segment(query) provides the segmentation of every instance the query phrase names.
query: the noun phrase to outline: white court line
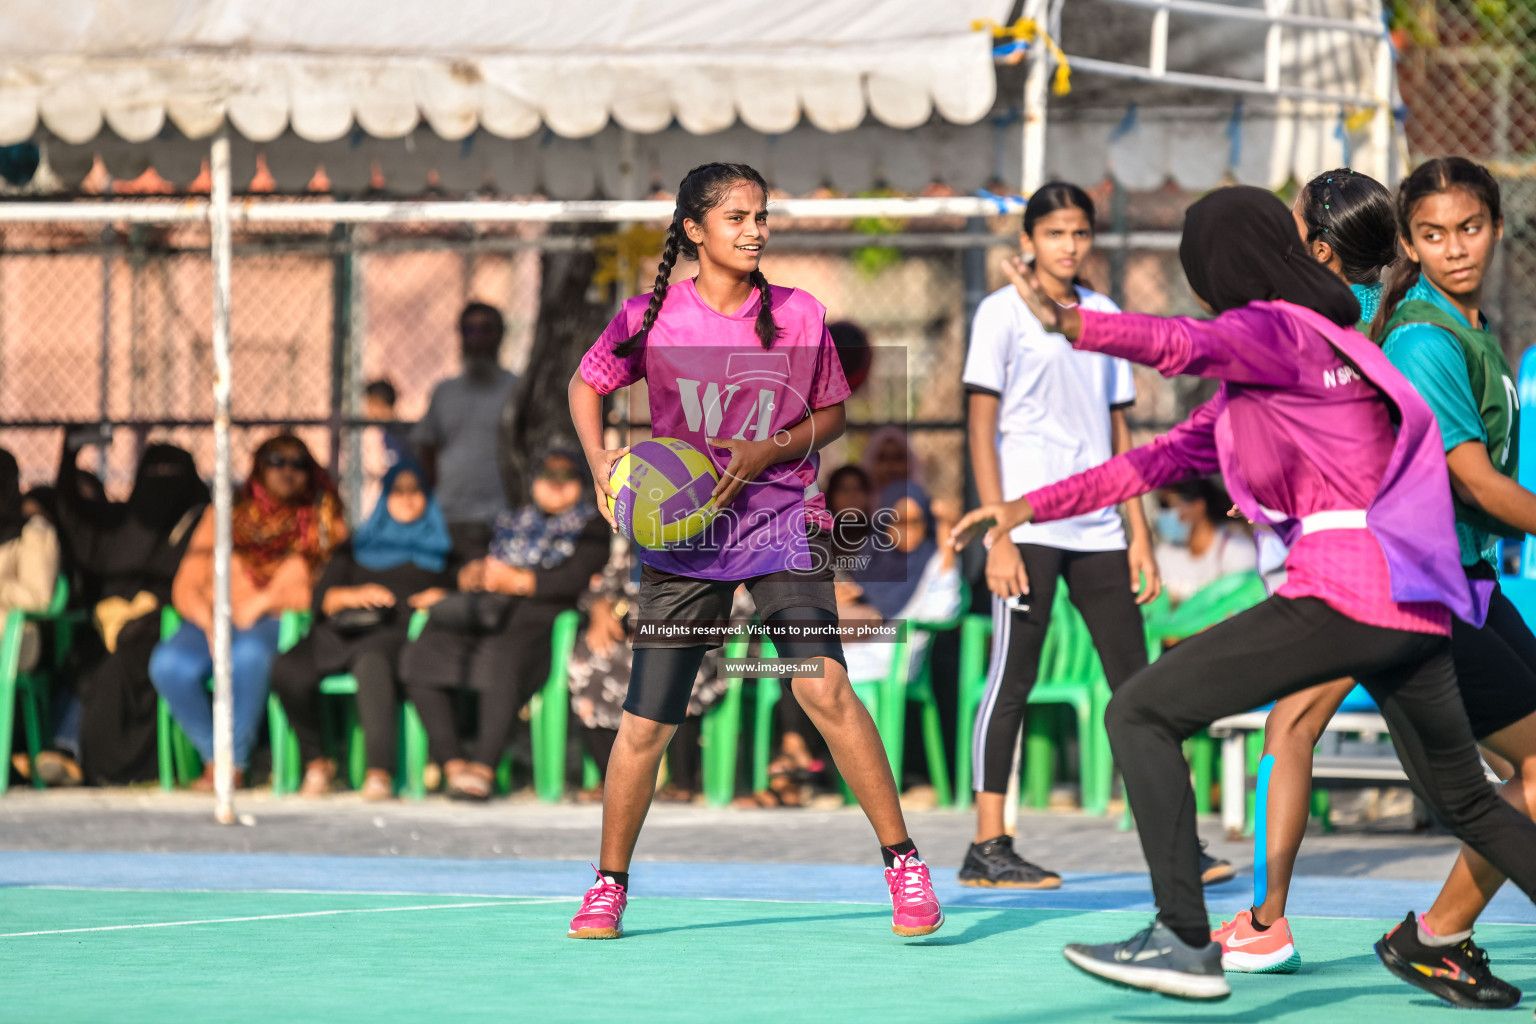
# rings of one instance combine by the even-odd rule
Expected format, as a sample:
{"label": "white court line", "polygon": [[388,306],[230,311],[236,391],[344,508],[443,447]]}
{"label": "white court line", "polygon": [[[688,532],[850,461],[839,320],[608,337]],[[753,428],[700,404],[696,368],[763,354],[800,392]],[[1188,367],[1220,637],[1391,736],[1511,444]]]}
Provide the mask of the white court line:
{"label": "white court line", "polygon": [[303,895],[390,896],[432,896],[453,898],[495,900],[535,900],[541,902],[561,901],[578,902],[580,897],[555,897],[497,893],[396,891],[388,890],[284,889],[262,888],[251,889],[239,888],[186,888],[56,885],[31,885],[0,886],[0,893],[6,890],[82,892],[189,894],[263,895],[268,894]]}
{"label": "white court line", "polygon": [[525,906],[540,903],[569,902],[565,900],[535,900],[442,904],[402,907],[368,908],[354,908],[280,914],[163,922],[159,922],[10,933],[0,933],[0,939],[6,938],[158,928],[227,923],[235,923],[356,914],[401,912],[500,906]]}

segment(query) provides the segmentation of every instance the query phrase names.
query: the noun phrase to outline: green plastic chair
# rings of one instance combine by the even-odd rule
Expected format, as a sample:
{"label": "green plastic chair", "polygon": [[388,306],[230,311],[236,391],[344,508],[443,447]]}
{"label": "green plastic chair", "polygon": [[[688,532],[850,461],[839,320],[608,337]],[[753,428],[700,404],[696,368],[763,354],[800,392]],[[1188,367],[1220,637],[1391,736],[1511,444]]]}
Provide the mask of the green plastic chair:
{"label": "green plastic chair", "polygon": [[[1160,644],[1184,640],[1216,625],[1264,601],[1268,593],[1261,576],[1255,571],[1230,574],[1211,582],[1175,608],[1151,619],[1147,626],[1149,639]],[[1191,766],[1197,815],[1207,815],[1214,809],[1211,797],[1217,767],[1218,753],[1216,741],[1204,729],[1184,744],[1185,755]]]}
{"label": "green plastic chair", "polygon": [[[273,765],[272,788],[274,797],[297,792],[302,774],[297,738],[279,698],[271,693],[268,702],[268,720]],[[397,767],[416,762],[425,764],[425,732],[415,708],[407,702],[400,702],[397,730],[399,749]],[[349,784],[354,789],[360,788],[366,773],[366,753],[360,720],[353,700],[347,702],[343,734],[347,739],[347,763]],[[311,612],[285,612],[280,629],[279,650],[287,651],[308,634],[314,622]],[[328,676],[319,681],[322,696],[356,696],[358,684],[354,675],[345,673]],[[408,640],[417,640],[428,619],[427,611],[417,610],[412,615],[408,628]],[[410,789],[411,773],[396,767],[395,791],[400,794]]]}
{"label": "green plastic chair", "polygon": [[[739,756],[744,680],[740,677],[731,677],[720,701],[705,713],[701,733],[703,783],[706,805],[713,807],[727,807],[734,796]],[[732,635],[725,645],[724,656],[728,659],[744,658],[750,641],[744,630]]]}
{"label": "green plastic chair", "polygon": [[[160,785],[164,791],[190,784],[202,771],[202,760],[185,734],[175,722],[168,705],[162,697],[157,702],[157,739]],[[161,609],[161,641],[169,640],[180,628],[182,619],[173,607],[166,606]]]}
{"label": "green plastic chair", "polygon": [[[539,800],[548,803],[558,802],[564,793],[569,706],[568,670],[570,657],[575,645],[580,619],[579,613],[573,609],[559,613],[553,626],[551,667],[545,685],[530,701],[530,729],[534,767],[534,786]],[[586,781],[592,781],[596,765],[586,768]],[[503,762],[510,780],[510,761],[504,757]]]}
{"label": "green plastic chair", "polygon": [[[922,706],[925,752],[930,763],[937,804],[948,807],[953,803],[937,703],[931,685],[932,635],[959,625],[960,616],[947,622],[929,623],[906,621],[904,634],[895,642],[890,669],[882,680],[852,681],[854,692],[869,710],[875,722],[896,780],[902,779],[907,703],[916,702]],[[768,787],[768,764],[770,759],[773,709],[782,697],[782,684],[776,677],[757,680],[753,757],[753,792],[760,791]],[[916,631],[929,634],[930,639],[916,677],[911,677],[911,640]],[[771,641],[763,640],[763,658],[776,656]],[[852,793],[844,786],[845,797],[852,802]]]}
{"label": "green plastic chair", "polygon": [[[542,801],[557,802],[563,791],[568,695],[568,663],[579,623],[579,614],[572,610],[560,613],[553,626],[551,670],[544,687],[534,696],[530,705],[530,727],[534,755],[535,789]],[[427,733],[413,704],[401,702],[398,732],[400,746],[396,790],[411,799],[425,798],[424,773],[428,757]],[[269,697],[268,709],[274,765],[273,781],[274,795],[297,791],[301,769],[296,738],[276,695]],[[348,771],[351,787],[360,788],[366,769],[364,741],[354,702],[349,702],[344,731],[348,738]],[[285,614],[279,648],[285,651],[307,634],[312,622],[309,613]],[[356,696],[357,680],[349,673],[324,677],[319,685],[322,695]],[[429,619],[430,611],[413,612],[407,639],[417,640]],[[505,794],[511,788],[510,754],[498,765],[498,789]],[[544,708],[558,709],[546,716]]]}
{"label": "green plastic chair", "polygon": [[[13,608],[7,613],[0,634],[0,751],[10,754],[14,733],[14,709],[20,694],[24,730],[34,789],[45,787],[34,768],[44,740],[44,728],[48,715],[49,675],[58,670],[70,648],[72,627],[79,614],[67,612],[69,589],[66,578],[60,574],[56,581],[53,595],[47,608],[40,612],[29,612]],[[20,671],[20,657],[25,628],[28,623],[50,622],[54,624],[54,647],[52,663],[40,653],[39,664],[30,671]],[[9,788],[9,767],[0,764],[0,796]]]}
{"label": "green plastic chair", "polygon": [[[188,785],[200,775],[203,769],[202,759],[184,732],[175,721],[165,700],[160,697],[157,701],[157,734],[160,786],[167,791]],[[298,766],[297,740],[284,744],[292,733],[277,697],[269,695],[269,725],[274,707],[281,727],[282,741],[274,732],[272,780],[273,793],[279,795],[285,791],[282,787],[287,777],[295,780],[287,791],[297,790]],[[280,653],[288,650],[308,633],[310,622],[310,612],[287,612],[281,617],[278,649]],[[166,606],[161,609],[161,640],[169,640],[179,629],[183,620],[174,607]],[[215,685],[211,676],[205,684],[211,693]]]}
{"label": "green plastic chair", "polygon": [[[1059,582],[1041,658],[1039,674],[1027,702],[1035,706],[1062,705],[1072,708],[1078,733],[1082,807],[1087,813],[1100,814],[1106,812],[1113,780],[1113,760],[1103,724],[1110,693],[1096,650],[1080,614],[1070,603],[1065,584]],[[973,792],[972,752],[974,724],[985,692],[992,634],[992,619],[989,615],[969,614],[962,619],[956,747],[956,807],[969,808]],[[1025,743],[1025,776],[1020,794],[1027,805],[1042,807],[1048,804],[1056,759],[1055,723],[1047,716],[1032,711]],[[1143,620],[1163,613],[1168,603],[1162,597],[1143,608]],[[1161,644],[1148,637],[1149,661],[1160,651]]]}
{"label": "green plastic chair", "polygon": [[[904,635],[898,642],[898,650],[886,679],[853,683],[854,692],[869,711],[880,734],[893,770],[899,774],[900,765],[895,759],[900,749],[891,744],[888,733],[888,715],[882,715],[882,699],[887,692],[900,692],[905,688],[908,659],[901,656],[907,649],[907,641]],[[773,711],[782,696],[782,684],[778,678],[766,677],[757,680],[754,732],[752,790],[757,793],[767,788],[772,735]],[[771,641],[764,639],[761,643],[761,658],[773,658],[778,655]]]}
{"label": "green plastic chair", "polygon": [[1264,601],[1269,596],[1261,577],[1255,570],[1223,576],[1204,587],[1175,608],[1150,618],[1147,623],[1148,634],[1160,642],[1186,639]]}
{"label": "green plastic chair", "polygon": [[[908,622],[909,628],[927,634],[929,641],[917,670],[917,675],[907,684],[901,720],[891,723],[893,742],[904,746],[905,734],[905,706],[914,703],[920,705],[924,750],[938,807],[954,806],[956,796],[952,789],[942,734],[942,724],[937,701],[932,685],[932,654],[937,634],[958,629],[964,617],[963,609],[970,605],[971,596],[969,586],[961,580],[958,611],[952,618],[941,622]],[[904,750],[899,750],[896,761],[904,764]]]}
{"label": "green plastic chair", "polygon": [[1103,813],[1096,798],[1102,787],[1098,784],[1100,749],[1107,749],[1107,739],[1101,739],[1102,720],[1095,717],[1097,687],[1105,686],[1103,670],[1084,620],[1064,595],[1064,587],[1058,588],[1038,678],[1027,700],[1035,709],[1030,712],[1024,744],[1024,777],[1021,781],[1021,795],[1026,806],[1041,808],[1048,806],[1056,766],[1058,745],[1054,721],[1040,710],[1049,705],[1065,705],[1074,711],[1079,743],[1081,802],[1086,813]]}
{"label": "green plastic chair", "polygon": [[[1078,724],[1085,810],[1088,804],[1094,768],[1095,683],[1103,677],[1085,625],[1067,597],[1065,585],[1059,583],[1040,659],[1039,674],[1027,702],[1033,705],[1065,704],[1073,709]],[[985,690],[993,626],[990,616],[972,614],[962,621],[959,712],[957,725],[956,804],[963,809],[971,804],[973,788],[972,753],[974,724]],[[1025,783],[1021,788],[1026,803],[1043,807],[1048,801],[1055,760],[1055,743],[1051,734],[1054,724],[1043,714],[1031,712],[1025,744]]]}

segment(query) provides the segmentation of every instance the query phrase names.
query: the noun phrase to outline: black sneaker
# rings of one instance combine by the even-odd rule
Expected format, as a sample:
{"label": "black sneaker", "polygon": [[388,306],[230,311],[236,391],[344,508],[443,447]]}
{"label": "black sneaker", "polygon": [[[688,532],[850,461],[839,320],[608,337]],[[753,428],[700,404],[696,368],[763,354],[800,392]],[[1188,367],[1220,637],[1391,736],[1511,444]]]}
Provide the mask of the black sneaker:
{"label": "black sneaker", "polygon": [[1070,944],[1064,948],[1064,955],[1074,966],[1111,984],[1152,991],[1184,999],[1219,1000],[1230,996],[1230,988],[1223,973],[1220,944],[1212,941],[1201,947],[1190,947],[1159,921],[1154,922],[1125,942],[1096,945]]}
{"label": "black sneaker", "polygon": [[1488,955],[1469,938],[1454,946],[1430,946],[1420,942],[1415,914],[1410,911],[1404,921],[1376,943],[1374,948],[1383,965],[1396,976],[1457,1007],[1500,1009],[1514,1006],[1521,1000],[1521,990],[1492,974]]}
{"label": "black sneaker", "polygon": [[977,844],[971,844],[958,875],[961,884],[976,887],[994,887],[1045,890],[1060,888],[1061,880],[1059,874],[1029,862],[1017,854],[1013,847],[1012,837],[1005,835]]}
{"label": "black sneaker", "polygon": [[1228,881],[1235,877],[1236,871],[1233,865],[1227,860],[1213,856],[1207,852],[1207,844],[1206,840],[1200,840],[1199,862],[1200,866],[1202,885],[1211,885]]}

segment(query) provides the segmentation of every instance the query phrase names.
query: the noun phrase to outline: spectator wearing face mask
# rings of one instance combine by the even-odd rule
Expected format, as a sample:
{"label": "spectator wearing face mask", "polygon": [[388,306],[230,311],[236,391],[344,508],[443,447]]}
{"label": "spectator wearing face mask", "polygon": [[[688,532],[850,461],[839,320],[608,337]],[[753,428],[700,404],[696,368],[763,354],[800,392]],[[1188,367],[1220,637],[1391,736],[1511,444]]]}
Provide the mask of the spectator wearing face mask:
{"label": "spectator wearing face mask", "polygon": [[495,471],[500,417],[520,378],[499,366],[498,358],[505,331],[503,316],[494,306],[472,301],[460,315],[462,374],[442,381],[434,388],[427,412],[411,434],[429,486],[433,488],[453,538],[455,559],[466,562],[482,556],[491,540],[493,522],[506,503],[499,474]]}
{"label": "spectator wearing face mask", "polygon": [[1160,539],[1154,555],[1163,575],[1164,587],[1175,605],[1188,599],[1205,586],[1228,574],[1257,570],[1257,552],[1255,544],[1244,530],[1226,517],[1231,501],[1219,483],[1209,479],[1197,479],[1176,485],[1158,492],[1159,509],[1155,528]]}

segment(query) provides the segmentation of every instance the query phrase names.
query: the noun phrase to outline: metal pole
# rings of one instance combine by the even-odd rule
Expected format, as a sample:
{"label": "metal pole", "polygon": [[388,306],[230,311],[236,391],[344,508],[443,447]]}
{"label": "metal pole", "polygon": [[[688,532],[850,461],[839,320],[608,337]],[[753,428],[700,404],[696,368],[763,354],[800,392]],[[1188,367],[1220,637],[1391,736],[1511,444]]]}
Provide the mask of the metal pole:
{"label": "metal pole", "polygon": [[228,127],[224,126],[214,138],[209,152],[212,184],[209,217],[213,279],[213,329],[215,476],[214,494],[216,525],[214,584],[214,633],[212,644],[215,683],[213,707],[215,767],[216,818],[222,825],[235,823],[233,803],[234,775],[230,585],[232,534],[231,528],[230,425],[231,368],[230,351],[231,246],[230,209],[231,179]]}
{"label": "metal pole", "polygon": [[[342,422],[344,418],[357,412],[351,399],[352,387],[349,370],[351,308],[350,304],[352,288],[351,273],[352,255],[348,246],[332,257],[332,331],[330,411],[331,415],[329,471],[333,479],[339,480],[342,463]],[[338,224],[333,226],[332,239],[346,247],[352,231],[351,225]]]}
{"label": "metal pole", "polygon": [[[986,249],[982,246],[989,237],[985,220],[981,218],[970,218],[967,223],[967,230],[978,237],[978,246],[959,251],[963,289],[964,324],[967,354],[971,343],[971,333],[976,311],[987,294]],[[984,593],[986,588],[981,585],[984,573],[985,557],[976,545],[970,545],[961,554],[962,576],[972,584],[975,592]],[[962,432],[962,456],[964,464],[963,502],[966,511],[980,504],[976,488],[971,455],[969,428]],[[966,420],[968,420],[969,397],[967,396]]]}
{"label": "metal pole", "polygon": [[[1049,77],[1050,53],[1042,37],[1037,36],[1030,53],[1023,98],[1023,140],[1021,194],[1027,198],[1045,182],[1045,163],[1044,156],[1047,119],[1047,82]],[[1034,20],[1042,28],[1046,25],[1047,11],[1046,0],[1028,0],[1025,9],[1025,16]]]}
{"label": "metal pole", "polygon": [[1395,187],[1394,134],[1394,115],[1392,107],[1392,91],[1395,69],[1392,43],[1384,25],[1376,50],[1373,87],[1374,96],[1377,106],[1371,124],[1370,135],[1374,159],[1369,172],[1389,188]]}
{"label": "metal pole", "polygon": [[[101,320],[99,336],[99,349],[100,359],[98,389],[98,413],[100,422],[106,424],[109,419],[112,308],[113,304],[112,253],[108,251],[102,255],[101,272]],[[104,483],[108,482],[108,445],[105,441],[97,445],[98,473]],[[101,231],[101,240],[104,246],[113,246],[116,240],[115,230],[107,224]]]}

